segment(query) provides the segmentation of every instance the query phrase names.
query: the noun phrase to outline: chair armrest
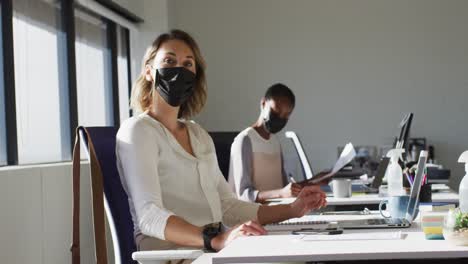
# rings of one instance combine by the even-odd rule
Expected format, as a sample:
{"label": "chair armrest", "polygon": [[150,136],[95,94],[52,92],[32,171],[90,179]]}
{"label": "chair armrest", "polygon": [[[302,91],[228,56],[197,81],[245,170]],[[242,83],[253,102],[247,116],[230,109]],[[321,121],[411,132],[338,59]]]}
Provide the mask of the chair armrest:
{"label": "chair armrest", "polygon": [[177,259],[195,259],[201,256],[205,252],[201,250],[156,250],[154,251],[138,251],[133,253],[132,258],[137,261],[141,264],[156,264],[163,263],[163,261]]}
{"label": "chair armrest", "polygon": [[215,253],[204,253],[203,255],[199,257],[191,263],[194,264],[203,264],[212,263],[213,257],[217,254]]}

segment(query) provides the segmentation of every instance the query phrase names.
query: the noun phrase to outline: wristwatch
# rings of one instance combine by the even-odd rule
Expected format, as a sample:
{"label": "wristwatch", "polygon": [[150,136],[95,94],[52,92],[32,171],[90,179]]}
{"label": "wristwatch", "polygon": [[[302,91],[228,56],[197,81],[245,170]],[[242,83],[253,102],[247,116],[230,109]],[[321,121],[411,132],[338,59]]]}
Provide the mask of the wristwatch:
{"label": "wristwatch", "polygon": [[205,225],[202,232],[204,244],[204,248],[210,251],[214,252],[215,250],[212,248],[211,243],[212,239],[218,235],[221,231],[221,223],[214,223],[206,225]]}

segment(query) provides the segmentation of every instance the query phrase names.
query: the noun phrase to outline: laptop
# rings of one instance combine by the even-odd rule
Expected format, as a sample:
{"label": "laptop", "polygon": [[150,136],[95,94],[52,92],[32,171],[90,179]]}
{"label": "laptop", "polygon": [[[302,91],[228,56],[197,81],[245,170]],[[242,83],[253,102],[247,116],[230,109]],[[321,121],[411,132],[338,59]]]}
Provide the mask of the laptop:
{"label": "laptop", "polygon": [[265,226],[268,231],[288,231],[302,229],[324,229],[334,225],[344,229],[365,229],[388,228],[405,228],[410,227],[412,222],[416,216],[418,209],[419,194],[428,155],[426,151],[421,151],[419,159],[414,183],[411,191],[405,218],[378,218],[355,220],[324,221],[307,221],[307,218],[314,216],[307,216],[297,219],[290,220]]}
{"label": "laptop", "polygon": [[370,186],[363,186],[364,188],[361,192],[368,193],[379,193],[379,188],[381,185],[387,169],[390,159],[391,158],[385,157],[383,158],[382,158],[377,168],[376,174]]}
{"label": "laptop", "polygon": [[381,218],[361,220],[347,220],[341,221],[337,224],[344,229],[353,229],[376,228],[383,228],[410,227],[412,222],[416,216],[418,211],[419,194],[421,188],[421,184],[423,177],[428,155],[427,151],[421,151],[419,159],[415,178],[413,186],[411,189],[408,205],[405,218]]}
{"label": "laptop", "polygon": [[[301,181],[303,180],[306,181],[312,179],[314,175],[307,153],[303,149],[301,141],[294,131],[288,131],[284,133],[287,138],[291,139],[294,145],[297,154],[301,163],[304,177]],[[385,174],[390,158],[384,157],[379,164],[376,173],[374,180],[370,186],[357,186],[356,190],[355,190],[353,185],[353,191],[356,191],[367,193],[378,193],[379,188],[382,183],[383,178]],[[407,148],[407,143],[413,117],[413,113],[407,113],[403,118],[399,125],[399,132],[397,136],[393,145],[393,148],[397,148],[402,147]],[[357,170],[359,171],[347,172],[338,172],[344,175],[351,173],[354,175],[347,175],[350,176],[356,176],[358,177],[364,174],[364,171]],[[322,186],[322,189],[327,192],[329,192],[332,190],[327,186]],[[289,178],[292,178],[291,174]]]}

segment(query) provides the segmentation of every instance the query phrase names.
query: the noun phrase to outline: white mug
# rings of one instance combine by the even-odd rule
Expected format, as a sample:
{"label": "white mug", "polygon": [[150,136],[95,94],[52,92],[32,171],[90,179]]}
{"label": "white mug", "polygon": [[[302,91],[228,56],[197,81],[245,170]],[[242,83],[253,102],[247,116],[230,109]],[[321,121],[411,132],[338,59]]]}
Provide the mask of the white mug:
{"label": "white mug", "polygon": [[[379,211],[381,215],[385,218],[405,218],[406,216],[408,205],[410,199],[410,195],[404,195],[400,196],[394,196],[388,197],[384,200],[381,201],[379,205]],[[382,210],[382,206],[386,203],[386,210]],[[388,215],[387,215],[383,212],[387,211]]]}
{"label": "white mug", "polygon": [[334,197],[338,198],[342,198],[351,197],[352,193],[352,187],[351,180],[349,179],[335,179],[329,184],[331,185]]}

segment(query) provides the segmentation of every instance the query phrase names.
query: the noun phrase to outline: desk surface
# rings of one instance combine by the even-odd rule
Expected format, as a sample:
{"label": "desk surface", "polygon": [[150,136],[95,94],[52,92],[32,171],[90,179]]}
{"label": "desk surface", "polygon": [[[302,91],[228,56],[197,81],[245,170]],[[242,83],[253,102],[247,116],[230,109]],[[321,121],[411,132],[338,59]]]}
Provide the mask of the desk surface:
{"label": "desk surface", "polygon": [[[357,194],[359,195],[354,195],[348,198],[343,198],[327,197],[327,201],[329,206],[342,205],[359,205],[374,204],[378,204],[387,197],[382,197],[377,194]],[[458,203],[459,198],[457,193],[453,192],[437,192],[432,194],[432,198],[433,202],[437,202]],[[281,198],[277,199],[269,199],[270,204],[287,204],[293,202],[296,198]]]}
{"label": "desk surface", "polygon": [[[405,240],[334,241],[302,241],[299,236],[285,235],[273,235],[269,236],[238,238],[222,251],[216,254],[203,254],[194,263],[247,263],[291,261],[334,261],[380,259],[413,259],[436,258],[468,258],[468,247],[455,247],[442,240],[425,240],[424,235],[417,224],[408,229],[398,229],[408,235]],[[376,193],[367,195],[356,195],[349,198],[337,198],[331,197],[327,199],[329,205],[356,205],[377,204],[386,197],[379,197]],[[458,194],[454,192],[437,192],[432,194],[433,202],[443,202],[458,203]],[[332,216],[308,215],[309,220],[341,220],[344,216]],[[374,230],[368,229],[366,230],[345,230],[345,233],[362,233],[387,231],[393,233],[396,229],[386,229]],[[293,199],[274,199],[271,204],[286,203],[292,203]],[[153,256],[152,252],[138,252],[147,255],[146,263],[158,263],[151,260]],[[356,217],[372,217],[370,216],[352,216]]]}
{"label": "desk surface", "polygon": [[[224,263],[248,263],[271,262],[282,262],[329,261],[363,260],[396,259],[441,259],[468,258],[468,247],[456,247],[443,240],[426,240],[416,219],[411,228],[393,229],[379,229],[345,230],[345,234],[356,233],[391,232],[400,231],[406,235],[406,239],[398,240],[359,240],[337,241],[304,241],[302,235],[297,236],[286,233],[271,233],[267,236],[238,238],[217,254],[204,254],[195,260],[194,264],[209,263],[219,264]],[[320,220],[337,221],[347,219],[358,219],[375,218],[377,213],[373,211],[373,215],[310,215],[304,216],[305,220]],[[160,263],[151,259],[156,257],[157,251],[139,252],[145,256],[140,263]]]}
{"label": "desk surface", "polygon": [[[248,237],[238,238],[220,252],[212,256],[212,264],[229,263],[288,262],[295,261],[301,262],[308,261],[333,261],[381,259],[421,259],[434,258],[432,259],[468,258],[468,247],[460,247],[454,246],[443,240],[426,240],[416,221],[411,228],[401,229],[345,230],[346,234],[353,233],[390,232],[401,231],[406,234],[406,238],[401,240],[360,240],[338,241],[304,241],[301,235],[297,236],[291,235],[273,235],[257,237]],[[346,216],[316,216],[317,220],[326,220],[339,219]],[[353,216],[352,219],[367,218],[371,216]]]}
{"label": "desk surface", "polygon": [[220,252],[212,257],[213,264],[228,263],[244,263],[277,262],[296,261],[300,262],[309,261],[329,261],[395,259],[422,259],[431,258],[435,259],[444,258],[468,258],[468,247],[458,247],[450,245],[447,241],[441,240],[425,240],[424,236],[422,232],[407,232],[408,236],[403,240],[385,240],[377,241],[373,240],[355,241],[303,241],[297,236],[290,235],[286,236],[278,235],[258,237],[248,237],[236,239],[230,245]]}

